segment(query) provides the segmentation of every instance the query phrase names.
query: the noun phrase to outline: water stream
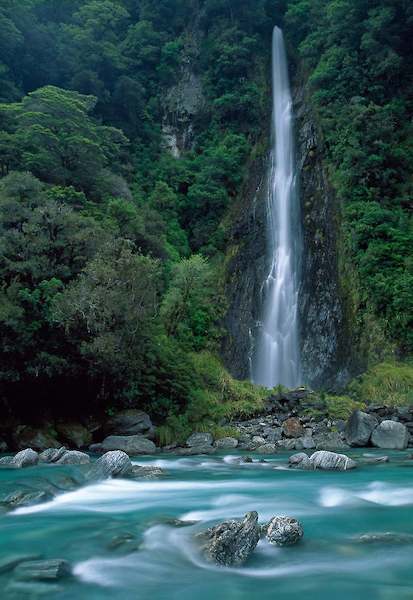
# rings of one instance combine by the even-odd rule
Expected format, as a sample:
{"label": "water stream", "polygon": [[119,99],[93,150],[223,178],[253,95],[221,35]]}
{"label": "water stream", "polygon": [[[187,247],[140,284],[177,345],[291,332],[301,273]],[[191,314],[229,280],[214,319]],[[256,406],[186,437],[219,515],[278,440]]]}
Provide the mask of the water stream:
{"label": "water stream", "polygon": [[[15,553],[39,553],[48,558],[65,558],[74,565],[74,577],[55,588],[51,583],[46,598],[65,600],[194,600],[252,600],[295,599],[303,596],[316,600],[380,599],[411,599],[413,592],[413,544],[397,543],[362,544],[357,539],[361,534],[384,532],[413,533],[412,514],[413,500],[412,461],[406,460],[406,452],[393,452],[389,464],[363,466],[345,473],[307,472],[291,471],[286,468],[287,455],[278,455],[264,464],[237,464],[236,456],[145,458],[138,463],[155,464],[167,469],[168,474],[164,479],[152,481],[108,480],[63,493],[49,502],[0,515],[0,560]],[[248,510],[257,510],[262,522],[277,514],[287,514],[300,519],[306,533],[301,544],[288,548],[274,548],[262,540],[249,562],[242,568],[221,568],[205,562],[193,540],[194,533],[224,519],[241,516]],[[0,471],[0,492],[32,478],[43,477],[53,480],[71,472],[69,467],[42,466],[22,471]],[[11,574],[0,574],[0,583],[4,600],[35,598],[39,596],[13,591],[15,583]],[[173,519],[184,520],[188,526],[178,527],[171,523]],[[351,453],[356,457],[361,455],[361,451]]]}
{"label": "water stream", "polygon": [[263,318],[257,336],[252,364],[252,378],[254,382],[271,388],[279,384],[292,388],[300,384],[300,368],[298,322],[298,273],[299,217],[294,154],[292,105],[286,56],[282,31],[276,26],[273,33],[272,61],[273,103],[272,136],[273,141],[266,187],[267,201],[268,256],[270,264],[268,275],[263,285]]}

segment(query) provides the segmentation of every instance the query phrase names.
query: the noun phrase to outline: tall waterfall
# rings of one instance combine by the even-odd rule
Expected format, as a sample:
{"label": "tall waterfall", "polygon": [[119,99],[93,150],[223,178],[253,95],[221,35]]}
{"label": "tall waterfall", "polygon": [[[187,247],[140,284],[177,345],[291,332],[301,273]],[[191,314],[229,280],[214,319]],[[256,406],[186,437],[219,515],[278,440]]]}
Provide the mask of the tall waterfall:
{"label": "tall waterfall", "polygon": [[273,141],[267,185],[268,260],[270,268],[262,289],[263,307],[263,317],[257,332],[252,361],[252,378],[255,383],[271,388],[279,384],[289,387],[294,387],[300,383],[300,367],[298,321],[298,306],[299,234],[300,230],[298,201],[296,185],[292,119],[292,102],[289,84],[287,63],[282,31],[276,26],[273,33],[272,59],[273,99],[272,137]]}

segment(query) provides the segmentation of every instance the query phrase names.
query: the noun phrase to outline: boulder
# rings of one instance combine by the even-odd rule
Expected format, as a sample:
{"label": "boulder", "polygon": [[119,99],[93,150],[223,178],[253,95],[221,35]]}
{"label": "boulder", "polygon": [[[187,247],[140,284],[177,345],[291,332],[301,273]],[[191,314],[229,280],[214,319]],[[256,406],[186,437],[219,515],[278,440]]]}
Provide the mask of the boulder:
{"label": "boulder", "polygon": [[358,465],[355,461],[345,455],[323,450],[324,451],[317,451],[311,455],[310,460],[312,464],[314,469],[327,470],[334,470],[343,471],[355,468]]}
{"label": "boulder", "polygon": [[207,446],[211,446],[213,442],[213,437],[211,433],[206,433],[194,432],[186,441],[186,446],[192,448],[190,447]]}
{"label": "boulder", "polygon": [[63,446],[57,449],[51,448],[45,450],[39,454],[39,462],[46,463],[54,463],[58,461],[67,451],[66,447]]}
{"label": "boulder", "polygon": [[270,428],[268,427],[263,430],[263,435],[268,443],[274,443],[282,439],[282,433],[283,432],[282,427],[274,427]]}
{"label": "boulder", "polygon": [[254,447],[255,448],[263,445],[266,444],[266,440],[262,436],[254,435],[252,438],[252,447]]}
{"label": "boulder", "polygon": [[312,429],[304,429],[304,435],[301,437],[296,439],[295,448],[295,449],[299,450],[306,449],[312,449],[316,448],[316,443],[314,440],[312,433]]}
{"label": "boulder", "polygon": [[247,513],[242,520],[230,520],[211,528],[199,535],[200,539],[205,541],[203,548],[204,553],[207,559],[223,566],[239,566],[245,563],[258,544],[260,536],[260,528],[258,524],[258,515],[255,511]]}
{"label": "boulder", "polygon": [[176,448],[172,450],[172,453],[181,456],[193,456],[203,454],[214,454],[218,449],[210,445],[209,445],[207,446],[195,446],[190,448],[186,447]]}
{"label": "boulder", "polygon": [[300,452],[289,457],[289,466],[290,468],[306,470],[314,470],[313,464],[307,454]]}
{"label": "boulder", "polygon": [[347,441],[350,446],[361,447],[366,446],[369,442],[373,431],[378,424],[378,420],[374,415],[366,413],[357,409],[351,415],[346,425],[345,432],[345,436]]}
{"label": "boulder", "polygon": [[277,452],[277,448],[275,444],[270,443],[266,443],[256,448],[256,452],[260,454],[274,454]]}
{"label": "boulder", "polygon": [[24,449],[29,447],[39,451],[49,448],[59,448],[62,444],[57,441],[51,430],[39,429],[35,429],[25,426],[17,426],[13,434],[13,441],[17,449]]}
{"label": "boulder", "polygon": [[147,466],[133,465],[130,473],[128,476],[133,478],[152,479],[157,479],[160,477],[165,475],[165,471],[159,467],[153,466]]}
{"label": "boulder", "polygon": [[36,465],[39,460],[39,456],[37,452],[30,448],[21,451],[16,454],[13,459],[13,465],[17,468],[22,468]]}
{"label": "boulder", "polygon": [[304,432],[303,425],[302,425],[299,418],[295,417],[290,417],[284,421],[282,427],[284,434],[287,438],[298,438],[302,436]]}
{"label": "boulder", "polygon": [[277,446],[280,448],[287,450],[294,450],[296,447],[296,440],[294,439],[285,439],[277,442]]}
{"label": "boulder", "polygon": [[91,444],[92,440],[92,435],[82,424],[78,423],[60,423],[56,428],[60,438],[67,443],[69,447],[80,448],[84,448]]}
{"label": "boulder", "polygon": [[155,453],[157,449],[154,443],[150,440],[141,435],[133,435],[129,436],[109,436],[101,443],[101,447],[104,452],[115,450],[120,450],[129,455],[151,454]]}
{"label": "boulder", "polygon": [[90,458],[88,454],[78,451],[66,451],[56,462],[56,464],[73,464],[77,465],[86,464],[90,463]]}
{"label": "boulder", "polygon": [[125,409],[115,414],[107,420],[104,426],[104,430],[107,434],[116,435],[137,435],[142,434],[146,436],[152,436],[154,432],[154,427],[148,414],[138,409]]}
{"label": "boulder", "polygon": [[403,449],[407,448],[409,436],[408,431],[405,425],[396,421],[384,420],[374,429],[371,437],[371,441],[374,446],[387,449]]}
{"label": "boulder", "polygon": [[270,544],[278,546],[284,546],[293,545],[300,541],[304,534],[302,526],[298,520],[294,518],[286,516],[274,516],[262,530]]}
{"label": "boulder", "polygon": [[114,477],[126,477],[131,475],[133,466],[127,454],[122,451],[117,450],[115,451],[111,451],[106,453],[97,460],[92,466],[90,470],[87,474],[87,478],[101,478],[99,479]]}
{"label": "boulder", "polygon": [[313,436],[313,440],[315,444],[316,449],[321,450],[326,450],[347,449],[348,445],[344,442],[339,432],[330,431],[323,433],[319,433]]}
{"label": "boulder", "polygon": [[47,581],[60,579],[69,576],[71,573],[71,569],[70,565],[67,561],[60,559],[53,559],[49,560],[40,560],[23,562],[16,566],[14,570],[15,577],[20,580],[43,580]]}
{"label": "boulder", "polygon": [[216,448],[221,449],[233,449],[237,447],[238,445],[238,441],[236,438],[230,437],[225,437],[218,440],[216,440],[214,444]]}

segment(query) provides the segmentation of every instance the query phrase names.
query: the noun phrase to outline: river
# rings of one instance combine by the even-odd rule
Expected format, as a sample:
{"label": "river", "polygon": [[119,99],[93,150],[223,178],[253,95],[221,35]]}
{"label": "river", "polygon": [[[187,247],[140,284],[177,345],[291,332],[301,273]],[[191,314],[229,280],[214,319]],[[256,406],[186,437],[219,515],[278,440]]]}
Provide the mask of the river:
{"label": "river", "polygon": [[[389,463],[363,466],[348,472],[303,472],[286,469],[287,455],[266,458],[267,463],[237,464],[235,455],[215,455],[211,457],[169,458],[149,457],[139,460],[139,464],[153,464],[166,468],[167,474],[163,479],[147,481],[110,480],[62,493],[49,502],[0,515],[0,560],[15,553],[38,553],[47,558],[65,558],[74,565],[74,576],[69,580],[36,588],[16,586],[11,574],[0,575],[3,599],[44,597],[65,600],[122,600],[145,599],[209,600],[292,599],[401,599],[413,597],[413,561],[412,544],[399,542],[360,543],[357,536],[375,532],[413,533],[413,461],[407,460],[407,452],[393,452]],[[194,533],[224,519],[241,516],[250,509],[258,511],[261,522],[281,513],[295,517],[302,522],[305,534],[301,544],[287,548],[277,548],[261,541],[249,562],[242,568],[224,568],[205,563],[193,541]],[[45,466],[19,470],[0,470],[0,492],[39,477],[55,480],[74,471],[76,467]],[[349,453],[356,459],[369,451],[365,449]],[[173,524],[172,519],[184,520],[186,527]]]}

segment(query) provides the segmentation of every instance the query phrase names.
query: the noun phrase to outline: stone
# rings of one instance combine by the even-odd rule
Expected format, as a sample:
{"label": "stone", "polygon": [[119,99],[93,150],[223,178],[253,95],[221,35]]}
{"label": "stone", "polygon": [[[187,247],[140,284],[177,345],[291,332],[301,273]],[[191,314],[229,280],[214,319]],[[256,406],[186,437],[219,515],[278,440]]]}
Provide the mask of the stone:
{"label": "stone", "polygon": [[339,432],[332,431],[324,433],[319,433],[313,436],[313,440],[315,444],[316,449],[321,450],[326,450],[347,449],[348,445],[344,442]]}
{"label": "stone", "polygon": [[35,429],[24,425],[16,427],[16,428],[13,434],[13,440],[17,449],[24,449],[29,447],[39,451],[49,448],[59,448],[62,444],[58,442],[50,430],[40,429]]}
{"label": "stone", "polygon": [[304,532],[301,524],[297,519],[286,516],[274,516],[265,527],[264,532],[269,543],[278,546],[284,546],[293,545],[300,541],[304,534]]}
{"label": "stone", "polygon": [[263,433],[263,437],[265,437],[267,442],[272,443],[274,443],[282,439],[282,427],[276,427],[270,428],[268,427],[264,429]]}
{"label": "stone", "polygon": [[312,462],[307,454],[300,452],[289,457],[289,466],[290,468],[306,470],[315,470]]}
{"label": "stone", "polygon": [[0,458],[0,467],[9,467],[14,468],[14,457],[12,456],[8,456]]}
{"label": "stone", "polygon": [[351,415],[346,425],[345,432],[345,436],[349,446],[360,447],[366,446],[369,442],[373,431],[378,423],[378,419],[373,415],[356,409]]}
{"label": "stone", "polygon": [[303,437],[297,438],[295,446],[295,449],[299,450],[300,449],[312,449],[316,448],[316,442],[315,442],[312,434],[312,430],[308,428],[304,430],[304,434]]}
{"label": "stone", "polygon": [[132,472],[133,466],[128,456],[125,452],[118,450],[112,451],[106,453],[102,456],[93,464],[91,469],[87,474],[87,478],[98,478],[123,477],[129,476]]}
{"label": "stone", "polygon": [[76,465],[89,464],[90,462],[90,458],[88,454],[76,450],[74,451],[68,451],[62,455],[60,459],[55,464],[78,464]]}
{"label": "stone", "polygon": [[285,439],[277,442],[277,446],[280,448],[287,450],[294,450],[296,447],[296,440],[294,439]]}
{"label": "stone", "polygon": [[17,468],[22,468],[31,466],[35,466],[38,462],[39,456],[37,452],[30,448],[21,451],[16,454],[13,459],[13,465]]}
{"label": "stone", "polygon": [[134,478],[153,479],[157,479],[160,477],[165,475],[165,471],[159,467],[153,466],[147,466],[133,465],[131,471],[128,476]]}
{"label": "stone", "polygon": [[63,446],[57,449],[51,448],[45,450],[39,454],[39,462],[46,463],[54,463],[58,461],[67,451],[66,447]]}
{"label": "stone", "polygon": [[254,511],[246,514],[242,520],[229,520],[209,529],[198,536],[202,540],[206,540],[203,549],[206,558],[215,563],[224,566],[239,566],[244,564],[248,559],[256,547],[260,537],[260,528],[258,524],[258,514]]}
{"label": "stone", "polygon": [[384,532],[380,532],[378,533],[364,534],[359,536],[358,541],[364,544],[384,543],[395,544],[413,544],[413,534],[406,533]]}
{"label": "stone", "polygon": [[267,443],[256,448],[256,452],[260,454],[274,454],[277,452],[277,448],[275,444]]}
{"label": "stone", "polygon": [[7,506],[8,510],[14,509],[19,507],[30,506],[43,502],[50,500],[53,496],[50,491],[44,490],[40,490],[20,489],[22,490],[17,490],[9,494],[3,499],[2,504]]}
{"label": "stone", "polygon": [[142,434],[151,436],[154,431],[154,427],[148,414],[138,409],[126,409],[117,413],[108,419],[105,424],[104,427],[105,432],[114,435],[135,435]]}
{"label": "stone", "polygon": [[100,444],[103,451],[121,450],[122,451],[129,455],[152,454],[157,451],[155,444],[150,440],[141,435],[134,435],[130,436],[109,436]]}
{"label": "stone", "polygon": [[289,438],[298,438],[302,436],[304,432],[304,429],[298,417],[290,417],[283,422],[282,428],[285,436]]}
{"label": "stone", "polygon": [[266,444],[266,439],[261,436],[256,435],[252,437],[252,443],[253,447],[257,447]]}
{"label": "stone", "polygon": [[318,451],[312,454],[310,458],[312,464],[315,469],[326,470],[335,470],[342,471],[349,470],[354,468],[358,465],[355,461],[343,454],[339,454],[334,452],[327,451],[321,450],[323,451]]}
{"label": "stone", "polygon": [[407,448],[409,436],[408,431],[405,425],[396,421],[384,420],[374,429],[371,437],[371,441],[374,446],[387,449],[403,449]]}
{"label": "stone", "polygon": [[389,457],[387,456],[380,456],[376,457],[370,456],[372,457],[364,457],[362,458],[362,462],[366,464],[380,464],[389,462]]}
{"label": "stone", "polygon": [[191,456],[203,454],[214,454],[218,449],[210,445],[209,445],[207,446],[195,446],[190,448],[186,447],[176,448],[172,450],[173,454],[180,456]]}
{"label": "stone", "polygon": [[186,440],[186,446],[192,448],[190,447],[205,446],[211,446],[213,443],[213,437],[211,433],[207,433],[195,432]]}
{"label": "stone", "polygon": [[10,555],[0,559],[0,574],[11,571],[18,565],[23,562],[33,561],[41,558],[41,555],[37,554],[13,554],[15,555]]}
{"label": "stone", "polygon": [[71,569],[70,565],[67,561],[60,559],[51,559],[49,560],[39,560],[20,563],[14,570],[15,577],[20,580],[43,580],[47,581],[60,579],[69,576],[71,573]]}
{"label": "stone", "polygon": [[214,444],[216,448],[221,449],[233,449],[237,447],[238,445],[238,441],[236,438],[230,437],[225,437],[218,440],[216,440]]}
{"label": "stone", "polygon": [[63,441],[67,443],[69,447],[78,448],[84,448],[90,445],[92,441],[92,435],[81,423],[64,423],[58,424],[56,428],[59,435]]}

